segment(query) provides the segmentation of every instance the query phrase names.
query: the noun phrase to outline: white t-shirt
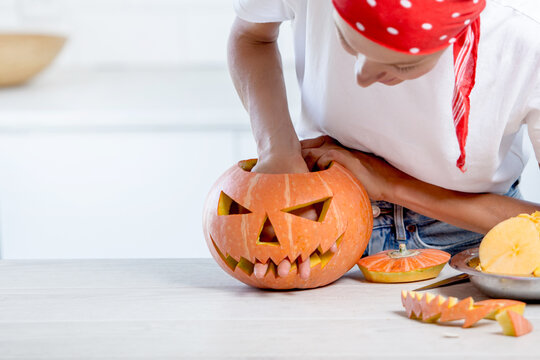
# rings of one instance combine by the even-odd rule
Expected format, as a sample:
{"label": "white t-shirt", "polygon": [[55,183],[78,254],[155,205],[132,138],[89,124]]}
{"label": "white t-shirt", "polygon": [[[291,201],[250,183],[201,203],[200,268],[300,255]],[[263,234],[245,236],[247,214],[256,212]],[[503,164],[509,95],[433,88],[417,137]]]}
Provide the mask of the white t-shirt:
{"label": "white t-shirt", "polygon": [[[540,163],[540,21],[539,12],[525,14],[516,9],[519,0],[509,5],[501,0],[489,0],[486,8],[481,15],[481,29],[477,65],[476,84],[470,96],[471,107],[466,152],[466,173],[461,172],[455,165],[460,153],[453,123],[451,103],[454,83],[452,50],[448,48],[432,71],[417,79],[407,81],[392,87],[377,83],[365,88],[357,86],[354,74],[355,58],[344,50],[336,36],[332,14],[333,8],[330,0],[235,0],[235,9],[240,18],[253,22],[278,22],[290,20],[293,26],[297,75],[302,94],[302,114],[296,129],[302,139],[324,134],[332,136],[346,146],[378,155],[400,170],[423,181],[445,188],[459,191],[504,193],[520,175],[528,159],[524,142],[528,133]],[[529,6],[538,0],[520,1]]]}

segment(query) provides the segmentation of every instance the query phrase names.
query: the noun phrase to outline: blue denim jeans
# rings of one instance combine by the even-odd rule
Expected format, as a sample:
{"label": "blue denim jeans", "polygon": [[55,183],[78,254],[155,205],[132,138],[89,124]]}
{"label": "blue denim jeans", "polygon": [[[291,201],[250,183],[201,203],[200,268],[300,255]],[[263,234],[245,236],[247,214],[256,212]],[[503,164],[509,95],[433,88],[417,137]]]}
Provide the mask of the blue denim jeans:
{"label": "blue denim jeans", "polygon": [[[398,249],[400,243],[405,243],[409,249],[418,248],[431,248],[445,251],[453,255],[469,248],[478,246],[484,235],[459,228],[449,224],[424,216],[413,211],[394,204],[382,201],[376,201],[372,203],[374,215],[374,222],[373,231],[368,245],[363,256],[372,255],[383,250]],[[522,198],[518,187],[519,178],[504,195],[516,198]]]}

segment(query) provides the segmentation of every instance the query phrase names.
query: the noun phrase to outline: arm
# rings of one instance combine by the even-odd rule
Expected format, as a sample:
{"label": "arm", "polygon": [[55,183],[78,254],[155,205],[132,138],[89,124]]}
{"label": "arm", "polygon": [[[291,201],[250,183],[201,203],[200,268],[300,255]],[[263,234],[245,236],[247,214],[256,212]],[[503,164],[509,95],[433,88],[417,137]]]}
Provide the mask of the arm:
{"label": "arm", "polygon": [[429,217],[435,218],[462,228],[484,234],[498,223],[510,217],[523,213],[531,213],[540,209],[540,205],[533,203],[501,195],[488,193],[473,194],[449,190],[426,183],[408,176],[400,176],[391,180],[388,192],[385,196],[386,200],[403,206]]}
{"label": "arm", "polygon": [[[228,47],[228,55],[229,69],[237,91],[250,117],[253,134],[257,145],[258,161],[252,171],[266,173],[300,173],[309,171],[307,166],[301,154],[301,146],[293,126],[289,111],[280,55],[277,43],[280,23],[251,23],[237,18],[231,30]],[[291,264],[287,259],[278,264],[278,272],[282,277],[289,273]],[[256,262],[254,271],[256,277],[261,278],[266,272],[268,265]],[[299,269],[301,277],[305,279],[309,278],[310,268],[306,261]],[[314,220],[318,217],[314,208],[307,208],[301,216]],[[272,227],[264,227],[261,232],[261,237],[271,238],[276,236]]]}
{"label": "arm", "polygon": [[280,54],[277,44],[280,23],[251,23],[237,18],[233,25],[229,39],[228,52],[229,69],[237,91],[250,117],[251,125],[258,151],[259,161],[253,172],[285,173],[308,172],[307,167],[302,157],[300,144],[292,123],[288,107]]}
{"label": "arm", "polygon": [[540,204],[533,203],[496,194],[486,193],[474,194],[449,190],[429,184],[414,178],[396,169],[380,158],[354,150],[345,149],[328,137],[316,138],[302,142],[303,154],[309,165],[316,164],[321,168],[325,168],[332,160],[338,162],[349,169],[363,184],[372,200],[383,200],[400,205],[429,217],[469,230],[485,234],[498,223],[510,217],[523,213],[531,213],[540,209]]}

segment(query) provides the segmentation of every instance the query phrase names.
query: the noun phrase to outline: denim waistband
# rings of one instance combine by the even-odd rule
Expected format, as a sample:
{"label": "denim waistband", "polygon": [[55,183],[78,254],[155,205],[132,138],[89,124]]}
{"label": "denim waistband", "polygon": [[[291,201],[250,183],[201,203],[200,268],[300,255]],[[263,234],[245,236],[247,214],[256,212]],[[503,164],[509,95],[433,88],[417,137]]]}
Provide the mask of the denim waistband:
{"label": "denim waistband", "polygon": [[[399,205],[384,201],[375,201],[371,203],[375,220],[374,226],[377,227],[377,218],[382,215],[393,215],[393,222],[396,240],[406,240],[407,238],[404,210],[407,210],[407,213],[414,213],[413,211],[406,209]],[[519,189],[520,178],[518,178],[504,195],[515,198],[522,198]]]}

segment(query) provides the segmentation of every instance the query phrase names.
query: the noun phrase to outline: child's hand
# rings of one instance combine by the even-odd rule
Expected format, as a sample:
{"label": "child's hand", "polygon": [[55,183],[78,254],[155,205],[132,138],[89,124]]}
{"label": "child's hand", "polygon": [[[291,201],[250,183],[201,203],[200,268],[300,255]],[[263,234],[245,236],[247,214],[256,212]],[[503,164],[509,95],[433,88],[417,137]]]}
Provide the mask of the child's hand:
{"label": "child's hand", "polygon": [[282,174],[305,173],[309,172],[308,167],[300,152],[296,154],[262,155],[260,156],[256,165],[252,170],[252,172],[272,174]]}
{"label": "child's hand", "polygon": [[355,176],[364,186],[371,200],[379,200],[392,201],[392,192],[397,183],[408,176],[395,168],[382,159],[376,156],[358,151],[345,148],[328,136],[324,136],[318,138],[301,141],[302,149],[302,153],[307,163],[310,168],[316,166],[322,169],[326,168],[332,161],[338,162],[352,172]]}

